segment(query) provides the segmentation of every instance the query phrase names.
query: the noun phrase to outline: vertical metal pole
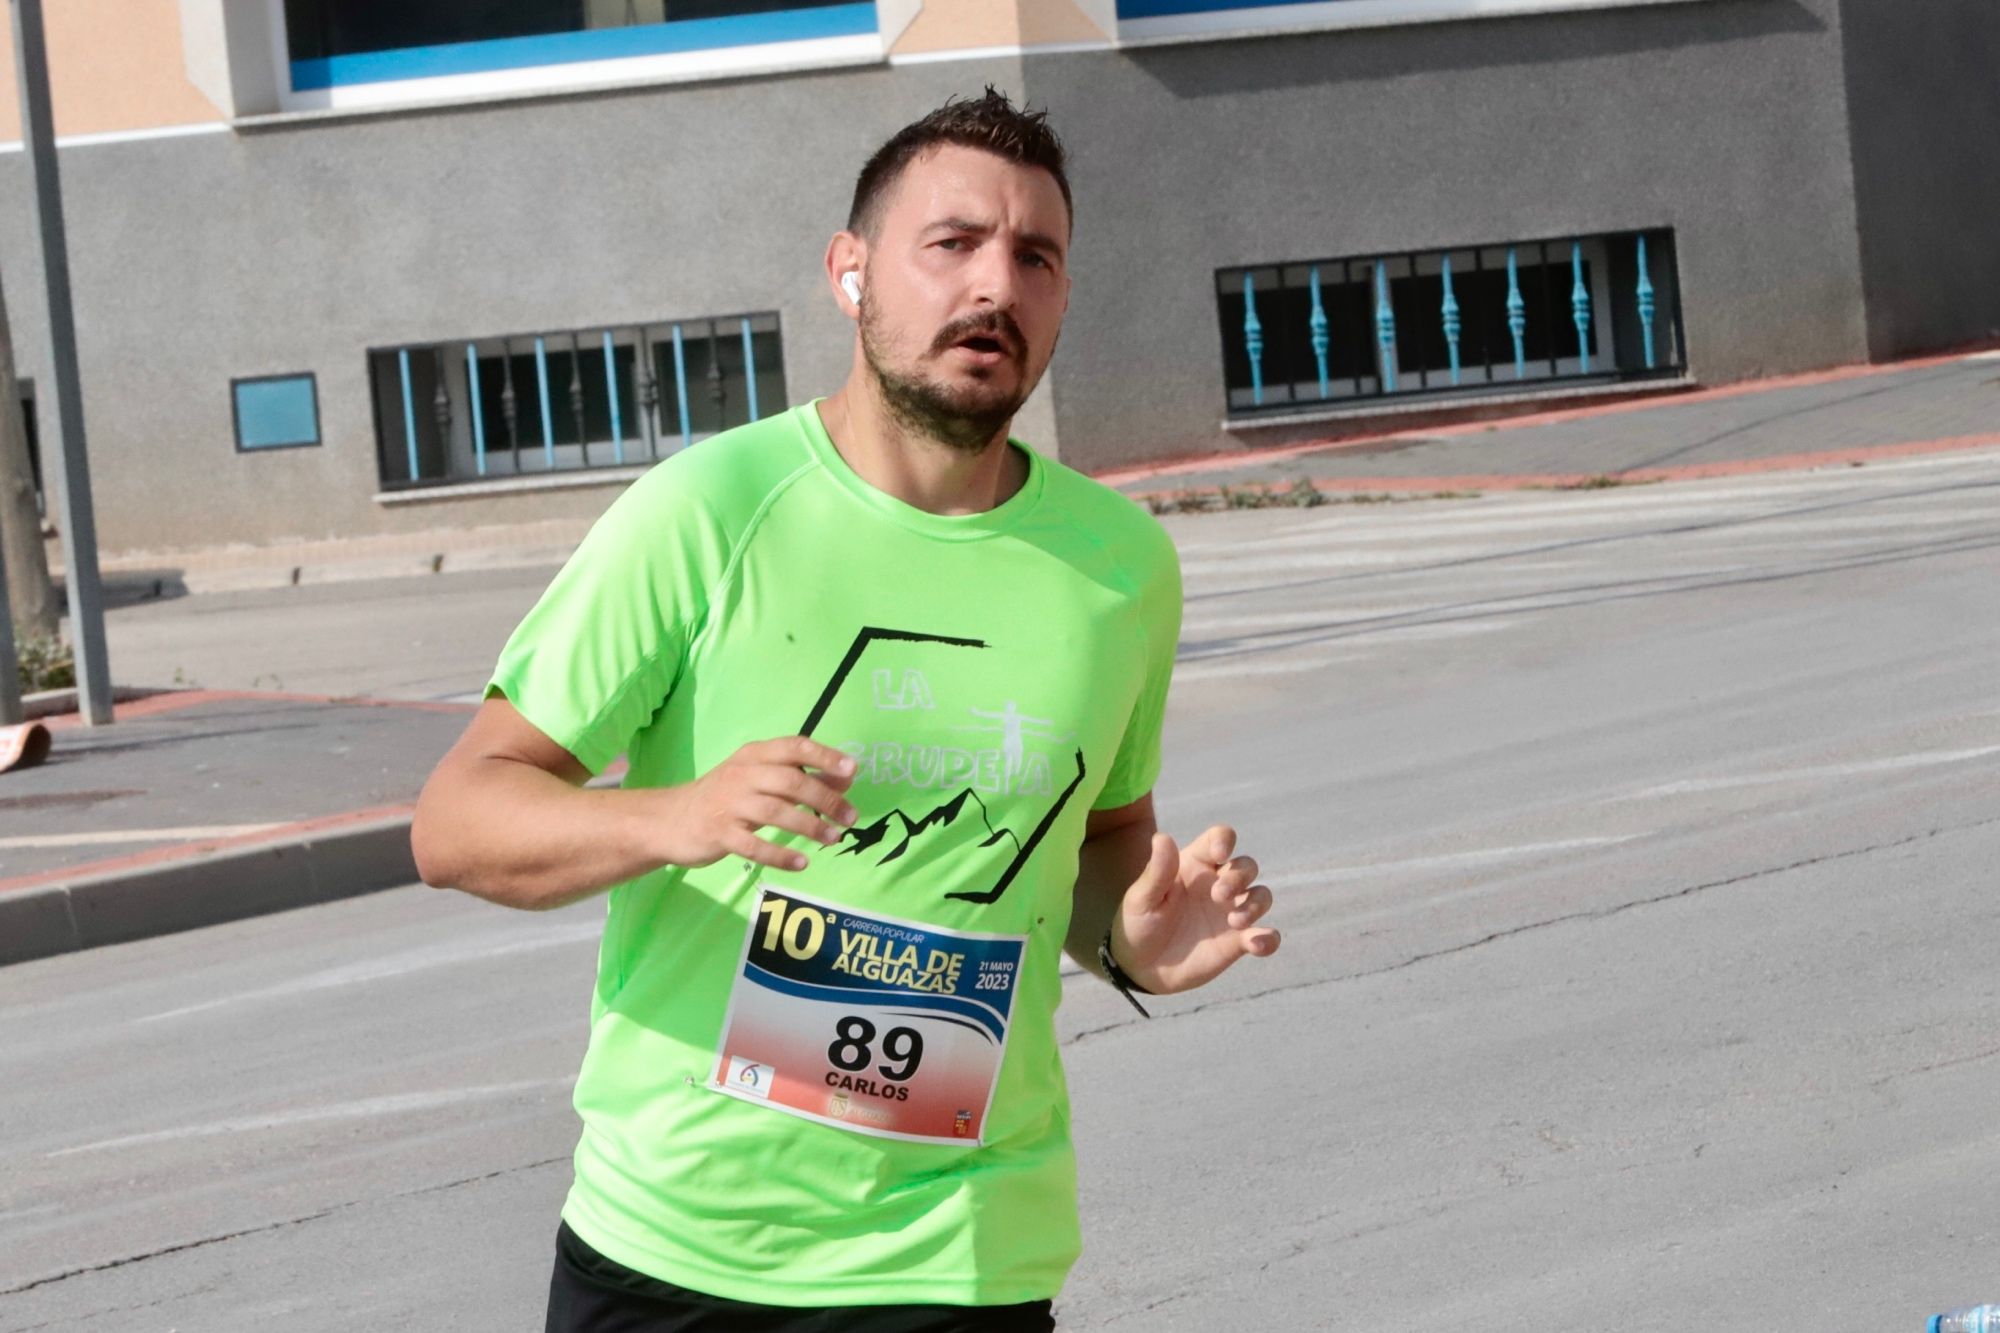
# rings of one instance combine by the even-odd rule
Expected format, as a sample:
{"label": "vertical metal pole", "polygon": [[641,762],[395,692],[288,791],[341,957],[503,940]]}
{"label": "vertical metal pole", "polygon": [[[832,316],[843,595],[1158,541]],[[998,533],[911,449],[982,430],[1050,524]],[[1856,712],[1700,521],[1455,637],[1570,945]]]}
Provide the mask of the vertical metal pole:
{"label": "vertical metal pole", "polygon": [[1253,405],[1262,406],[1264,398],[1263,375],[1261,360],[1264,343],[1261,324],[1255,306],[1253,274],[1246,269],[1243,278],[1243,292],[1245,308],[1244,323],[1244,340],[1252,378]]}
{"label": "vertical metal pole", "polygon": [[12,0],[14,45],[31,188],[37,204],[47,295],[52,369],[57,387],[57,417],[54,441],[60,461],[61,530],[71,637],[76,657],[81,712],[88,726],[113,722],[111,683],[106,648],[93,503],[88,471],[86,437],[76,353],[74,321],[40,0]]}
{"label": "vertical metal pole", "polygon": [[1380,359],[1379,375],[1382,393],[1396,392],[1398,363],[1396,343],[1396,328],[1385,261],[1379,261],[1374,265],[1377,294],[1376,320]]}
{"label": "vertical metal pole", "polygon": [[572,329],[570,336],[571,344],[571,366],[572,374],[569,387],[569,394],[580,457],[580,465],[586,467],[590,465],[586,427],[585,408],[585,395],[582,378],[579,334]]}
{"label": "vertical metal pole", "polygon": [[1637,292],[1637,305],[1643,332],[1645,367],[1649,370],[1656,368],[1656,347],[1654,327],[1656,308],[1655,290],[1651,281],[1645,234],[1640,234],[1637,239],[1637,265],[1639,272]]}
{"label": "vertical metal pole", "polygon": [[717,432],[727,428],[725,412],[726,392],[721,364],[718,321],[710,320],[708,324],[709,355],[710,359],[708,373],[710,398],[715,406]]}
{"label": "vertical metal pole", "polygon": [[659,387],[653,360],[654,353],[644,325],[635,327],[635,374],[637,378],[641,434],[648,458],[659,458],[659,438],[661,428],[657,413],[660,405]]}
{"label": "vertical metal pole", "polygon": [[475,344],[468,342],[466,346],[466,361],[468,374],[471,421],[473,429],[477,471],[478,475],[484,478],[487,474],[487,465],[478,364]]}
{"label": "vertical metal pole", "polygon": [[692,442],[691,425],[682,325],[676,323],[672,326],[675,374],[680,426],[683,448],[690,447]]}
{"label": "vertical metal pole", "polygon": [[751,320],[746,316],[741,319],[741,336],[747,391],[747,405],[750,421],[757,421],[760,415],[756,382],[756,365]]}
{"label": "vertical metal pole", "polygon": [[1510,246],[1507,257],[1508,293],[1506,300],[1507,320],[1513,345],[1516,382],[1525,377],[1524,337],[1526,329],[1525,302],[1519,285],[1517,249]]}
{"label": "vertical metal pole", "polygon": [[503,421],[509,437],[512,469],[514,475],[521,475],[518,405],[513,379],[512,364],[511,337],[503,337],[501,355],[503,374],[503,387],[501,395],[501,406]]}
{"label": "vertical metal pole", "polygon": [[1310,271],[1309,279],[1312,307],[1309,322],[1310,344],[1314,354],[1318,374],[1319,396],[1323,400],[1329,397],[1329,372],[1328,359],[1330,348],[1329,322],[1323,306],[1320,267],[1314,264]]}
{"label": "vertical metal pole", "polygon": [[551,469],[555,467],[553,424],[551,409],[545,337],[537,335],[534,340],[539,400],[543,429],[546,468]]}
{"label": "vertical metal pole", "polygon": [[5,568],[4,551],[0,551],[0,726],[18,725],[25,720],[20,684],[17,646],[13,634]]}
{"label": "vertical metal pole", "polygon": [[408,479],[413,482],[419,479],[419,462],[410,369],[409,349],[405,348],[399,351],[399,368],[407,453]]}
{"label": "vertical metal pole", "polygon": [[1549,335],[1549,358],[1550,376],[1555,377],[1560,375],[1560,304],[1554,288],[1554,271],[1549,258],[1548,245],[1546,241],[1538,243],[1542,278],[1542,292],[1544,307],[1551,324]]}
{"label": "vertical metal pole", "polygon": [[620,465],[624,462],[621,415],[612,334],[606,329],[603,333],[603,349],[606,381],[609,400],[611,425],[614,447],[614,463]]}
{"label": "vertical metal pole", "polygon": [[1571,296],[1573,319],[1577,332],[1581,373],[1589,375],[1591,368],[1590,345],[1589,341],[1591,321],[1591,295],[1584,281],[1580,241],[1572,244],[1573,286]]}
{"label": "vertical metal pole", "polygon": [[1455,387],[1461,384],[1461,361],[1460,340],[1462,324],[1460,307],[1455,295],[1450,256],[1447,252],[1442,261],[1443,299],[1441,309],[1442,326],[1448,346],[1451,383]]}

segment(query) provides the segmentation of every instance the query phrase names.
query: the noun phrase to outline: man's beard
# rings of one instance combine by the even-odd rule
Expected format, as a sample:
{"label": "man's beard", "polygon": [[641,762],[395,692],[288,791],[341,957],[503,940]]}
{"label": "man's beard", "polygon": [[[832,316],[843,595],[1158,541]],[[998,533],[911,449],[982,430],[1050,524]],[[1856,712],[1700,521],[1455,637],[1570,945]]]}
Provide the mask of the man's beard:
{"label": "man's beard", "polygon": [[[977,453],[1006,430],[1034,386],[1024,367],[1015,393],[1001,393],[980,382],[958,389],[937,383],[917,373],[905,374],[889,368],[883,356],[879,327],[868,303],[862,302],[860,328],[863,355],[892,416],[908,431],[962,452]],[[1012,355],[1024,359],[1027,345],[1016,323],[1005,312],[995,312],[954,321],[940,332],[929,350],[932,356],[942,355],[961,340],[982,334],[1011,340]]]}

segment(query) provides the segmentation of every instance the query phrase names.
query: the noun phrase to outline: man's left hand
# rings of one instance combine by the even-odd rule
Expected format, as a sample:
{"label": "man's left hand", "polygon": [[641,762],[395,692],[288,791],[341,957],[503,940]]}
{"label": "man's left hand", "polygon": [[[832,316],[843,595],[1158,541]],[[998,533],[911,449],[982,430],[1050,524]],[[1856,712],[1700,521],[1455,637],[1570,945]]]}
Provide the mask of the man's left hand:
{"label": "man's left hand", "polygon": [[1273,904],[1270,888],[1255,883],[1259,867],[1249,856],[1234,856],[1236,832],[1224,824],[1209,828],[1182,851],[1166,833],[1154,834],[1149,862],[1138,880],[1126,891],[1112,925],[1112,956],[1132,979],[1156,995],[1195,989],[1216,977],[1246,955],[1269,956],[1279,948],[1280,934],[1276,929],[1257,925]]}

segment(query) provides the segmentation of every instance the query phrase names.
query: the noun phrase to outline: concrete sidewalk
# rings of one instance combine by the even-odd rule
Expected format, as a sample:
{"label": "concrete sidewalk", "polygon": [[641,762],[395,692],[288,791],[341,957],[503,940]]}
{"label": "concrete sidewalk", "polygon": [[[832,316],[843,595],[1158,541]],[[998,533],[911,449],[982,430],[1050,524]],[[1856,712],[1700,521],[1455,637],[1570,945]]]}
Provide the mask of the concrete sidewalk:
{"label": "concrete sidewalk", "polygon": [[308,696],[187,691],[117,705],[114,727],[85,729],[74,715],[50,719],[56,741],[48,762],[0,780],[0,905],[0,964],[145,937],[407,884],[416,878],[407,835],[415,797],[432,766],[464,726],[472,706],[325,699]]}
{"label": "concrete sidewalk", "polygon": [[1595,479],[1639,482],[1840,465],[1911,454],[2000,446],[2000,351],[1877,365],[1484,422],[1420,429],[1100,473],[1101,479],[1138,498],[1161,498],[1230,489],[1278,489],[1306,480],[1325,490],[1393,494],[1573,485]]}
{"label": "concrete sidewalk", "polygon": [[[413,802],[431,768],[463,727],[473,704],[190,690],[121,702],[113,728],[86,730],[71,716],[51,719],[57,744],[47,765],[0,778],[0,964],[175,931],[410,883],[416,876],[407,841]],[[2000,449],[2000,353],[1978,353],[1465,425],[1133,469],[1104,478],[1136,498],[1167,501],[1218,489],[1288,488],[1305,479],[1321,490],[1417,494],[1676,478],[1833,465],[1962,449]],[[219,553],[211,570],[219,586],[300,584],[532,562],[551,566],[566,555],[572,534],[537,524],[510,547],[495,530],[393,539],[413,549],[387,558],[374,542],[315,544],[310,568],[296,563],[303,551],[279,551],[267,569],[252,551]]]}

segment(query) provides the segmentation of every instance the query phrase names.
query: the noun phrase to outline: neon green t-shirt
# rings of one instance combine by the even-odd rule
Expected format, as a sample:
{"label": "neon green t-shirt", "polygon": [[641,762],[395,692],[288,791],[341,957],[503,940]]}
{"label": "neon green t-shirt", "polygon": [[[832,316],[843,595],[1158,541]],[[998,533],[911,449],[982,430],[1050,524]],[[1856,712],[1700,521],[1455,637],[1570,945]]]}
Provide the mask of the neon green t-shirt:
{"label": "neon green t-shirt", "polygon": [[1080,1250],[1067,1097],[1055,1034],[1060,959],[1087,812],[1131,803],[1152,789],[1181,606],[1178,561],[1164,530],[1128,499],[1028,450],[1029,476],[1017,495],[985,514],[939,517],[873,489],[844,464],[811,403],[684,451],[650,471],[612,505],[507,644],[490,687],[594,772],[626,754],[628,787],[684,784],[750,742],[803,732],[856,757],[856,825],[836,848],[766,831],[810,856],[804,872],[775,872],[732,857],[703,869],[662,869],[611,890],[586,1054],[574,1096],[583,1127],[564,1219],[600,1253],[656,1278],[723,1297],[780,1305],[1004,1304],[1053,1298]]}

